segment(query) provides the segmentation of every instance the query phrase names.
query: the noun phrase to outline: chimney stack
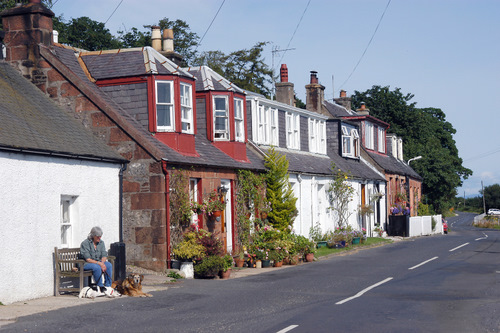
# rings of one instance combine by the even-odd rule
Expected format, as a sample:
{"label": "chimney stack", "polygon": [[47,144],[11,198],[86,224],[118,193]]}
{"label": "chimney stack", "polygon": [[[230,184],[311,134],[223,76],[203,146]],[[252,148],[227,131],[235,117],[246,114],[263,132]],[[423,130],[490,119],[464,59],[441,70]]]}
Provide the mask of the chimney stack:
{"label": "chimney stack", "polygon": [[276,96],[277,101],[291,106],[295,106],[294,89],[294,84],[289,82],[288,81],[288,70],[286,64],[282,64],[280,70],[280,80],[282,81],[275,84]]}
{"label": "chimney stack", "polygon": [[313,111],[322,114],[328,115],[327,111],[323,109],[324,95],[324,91],[325,87],[318,83],[317,71],[311,71],[310,80],[310,84],[305,86],[306,90],[306,110]]}
{"label": "chimney stack", "polygon": [[162,50],[161,47],[161,38],[160,27],[158,26],[153,26],[151,27],[152,31],[151,39],[152,41],[152,46],[155,50],[160,52]]}
{"label": "chimney stack", "polygon": [[352,107],[351,104],[351,98],[346,96],[348,95],[347,94],[345,90],[341,90],[340,93],[340,97],[334,99],[335,103],[336,103],[342,106],[348,110],[350,111]]}
{"label": "chimney stack", "polygon": [[355,111],[359,114],[357,115],[369,115],[369,111],[371,111],[367,108],[366,107],[364,102],[361,102],[361,104],[360,108]]}

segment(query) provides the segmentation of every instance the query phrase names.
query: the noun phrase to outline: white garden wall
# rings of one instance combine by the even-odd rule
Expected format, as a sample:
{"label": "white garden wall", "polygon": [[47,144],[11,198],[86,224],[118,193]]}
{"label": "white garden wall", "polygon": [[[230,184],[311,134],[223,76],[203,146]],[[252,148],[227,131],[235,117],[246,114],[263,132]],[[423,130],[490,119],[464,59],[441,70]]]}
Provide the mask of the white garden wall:
{"label": "white garden wall", "polygon": [[[409,224],[409,237],[421,236],[435,234],[443,234],[442,215],[435,215],[433,216],[422,216],[410,217]],[[434,230],[432,228],[432,219],[433,217],[436,223]]]}
{"label": "white garden wall", "polygon": [[53,253],[54,247],[61,247],[61,197],[72,198],[73,202],[70,211],[72,226],[68,243],[68,247],[78,247],[93,226],[100,226],[104,231],[103,239],[108,249],[110,244],[119,240],[119,164],[108,163],[13,153],[0,152],[0,221],[2,221],[2,242],[0,242],[0,272],[16,278],[6,279],[0,293],[0,302],[8,304],[13,302],[54,295],[54,278]]}

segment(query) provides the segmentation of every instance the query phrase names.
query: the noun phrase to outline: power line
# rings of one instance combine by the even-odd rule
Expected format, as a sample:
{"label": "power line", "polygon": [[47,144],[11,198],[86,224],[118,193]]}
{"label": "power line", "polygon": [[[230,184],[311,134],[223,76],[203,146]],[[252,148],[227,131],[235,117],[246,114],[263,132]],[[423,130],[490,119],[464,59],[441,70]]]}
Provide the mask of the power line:
{"label": "power line", "polygon": [[196,51],[199,45],[201,45],[202,42],[205,36],[209,30],[212,25],[225,2],[225,0],[223,0],[223,1],[220,6],[214,17],[199,42],[195,50]]}
{"label": "power line", "polygon": [[[305,8],[293,33],[288,43],[280,60],[278,64],[282,64],[281,63],[285,55],[287,50],[288,50],[291,43],[297,31],[304,16],[308,8],[311,1],[312,0],[309,0]],[[273,70],[274,72],[274,67]]]}
{"label": "power line", "polygon": [[116,11],[122,3],[124,0],[121,0],[120,2],[115,9],[104,23],[105,24],[106,24]]}
{"label": "power line", "polygon": [[500,147],[493,150],[486,152],[483,153],[466,159],[464,159],[464,163],[466,161],[470,161],[470,160],[482,158],[496,153],[500,152]]}
{"label": "power line", "polygon": [[339,89],[343,89],[342,88],[347,82],[351,77],[357,68],[367,51],[375,35],[388,8],[391,1],[392,0],[388,0],[388,2],[383,12],[375,29],[365,49],[357,63],[348,77],[340,87]]}

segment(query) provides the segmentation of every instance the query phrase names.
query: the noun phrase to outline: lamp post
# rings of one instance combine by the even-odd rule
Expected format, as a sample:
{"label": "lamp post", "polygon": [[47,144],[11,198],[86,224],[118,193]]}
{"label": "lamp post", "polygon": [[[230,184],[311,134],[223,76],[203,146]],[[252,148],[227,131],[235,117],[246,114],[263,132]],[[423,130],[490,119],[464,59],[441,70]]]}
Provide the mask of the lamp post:
{"label": "lamp post", "polygon": [[[410,200],[411,196],[410,190],[409,177],[407,176],[406,178],[407,182],[407,186],[408,200]],[[417,160],[422,158],[422,156],[416,156],[416,157],[409,159],[407,163],[408,163],[408,166],[410,166],[410,162]],[[417,208],[416,211],[416,215],[418,215],[418,200],[416,203]]]}
{"label": "lamp post", "polygon": [[421,159],[423,157],[421,156],[417,156],[408,160],[407,164],[410,165],[410,161],[411,162],[415,160]]}

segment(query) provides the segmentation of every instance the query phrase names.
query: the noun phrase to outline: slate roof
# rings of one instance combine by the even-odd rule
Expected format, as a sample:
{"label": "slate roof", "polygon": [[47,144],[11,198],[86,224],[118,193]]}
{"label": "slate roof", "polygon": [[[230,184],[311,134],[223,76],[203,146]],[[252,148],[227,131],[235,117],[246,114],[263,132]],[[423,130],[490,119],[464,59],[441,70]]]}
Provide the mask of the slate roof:
{"label": "slate roof", "polygon": [[[236,168],[258,170],[265,170],[264,164],[262,158],[247,145],[246,147],[248,159],[250,163],[240,162],[233,159],[214,146],[205,136],[199,134],[195,135],[195,148],[200,157],[189,156],[183,155],[153,137],[145,126],[135,119],[135,117],[119,105],[115,100],[96,85],[89,81],[77,60],[78,53],[75,56],[75,51],[64,47],[55,47],[54,50],[57,58],[74,73],[81,79],[81,83],[105,101],[106,105],[118,114],[120,118],[133,128],[138,135],[136,139],[140,145],[144,147],[148,151],[157,159],[163,159],[171,163],[176,164],[203,166],[235,169]],[[153,148],[156,153],[152,152],[147,147]],[[118,63],[114,62],[114,66],[122,66]]]}
{"label": "slate roof", "polygon": [[4,61],[0,60],[0,149],[11,150],[21,150],[25,152],[59,156],[82,159],[103,160],[117,162],[126,162],[124,158],[109,147],[95,138],[91,132],[86,129],[77,121],[54,103],[35,86]]}
{"label": "slate roof", "polygon": [[92,77],[96,80],[138,76],[142,75],[153,74],[178,75],[188,77],[193,76],[173,62],[162,55],[151,47],[148,46],[143,48],[135,48],[114,50],[86,52],[80,52],[79,55],[85,64]]}
{"label": "slate roof", "polygon": [[324,101],[324,105],[329,113],[334,117],[348,117],[357,116],[357,115],[354,111],[350,110],[348,110],[344,107],[335,103],[332,103],[328,101]]}
{"label": "slate roof", "polygon": [[196,78],[195,90],[199,92],[212,90],[213,91],[232,91],[240,93],[245,94],[245,90],[242,89],[235,85],[225,78],[210,68],[206,66],[200,66],[196,67],[183,68]]}
{"label": "slate roof", "polygon": [[372,159],[386,171],[386,172],[408,176],[418,180],[424,179],[417,173],[407,164],[400,160],[392,156],[388,155],[382,155],[368,151],[366,151]]}

